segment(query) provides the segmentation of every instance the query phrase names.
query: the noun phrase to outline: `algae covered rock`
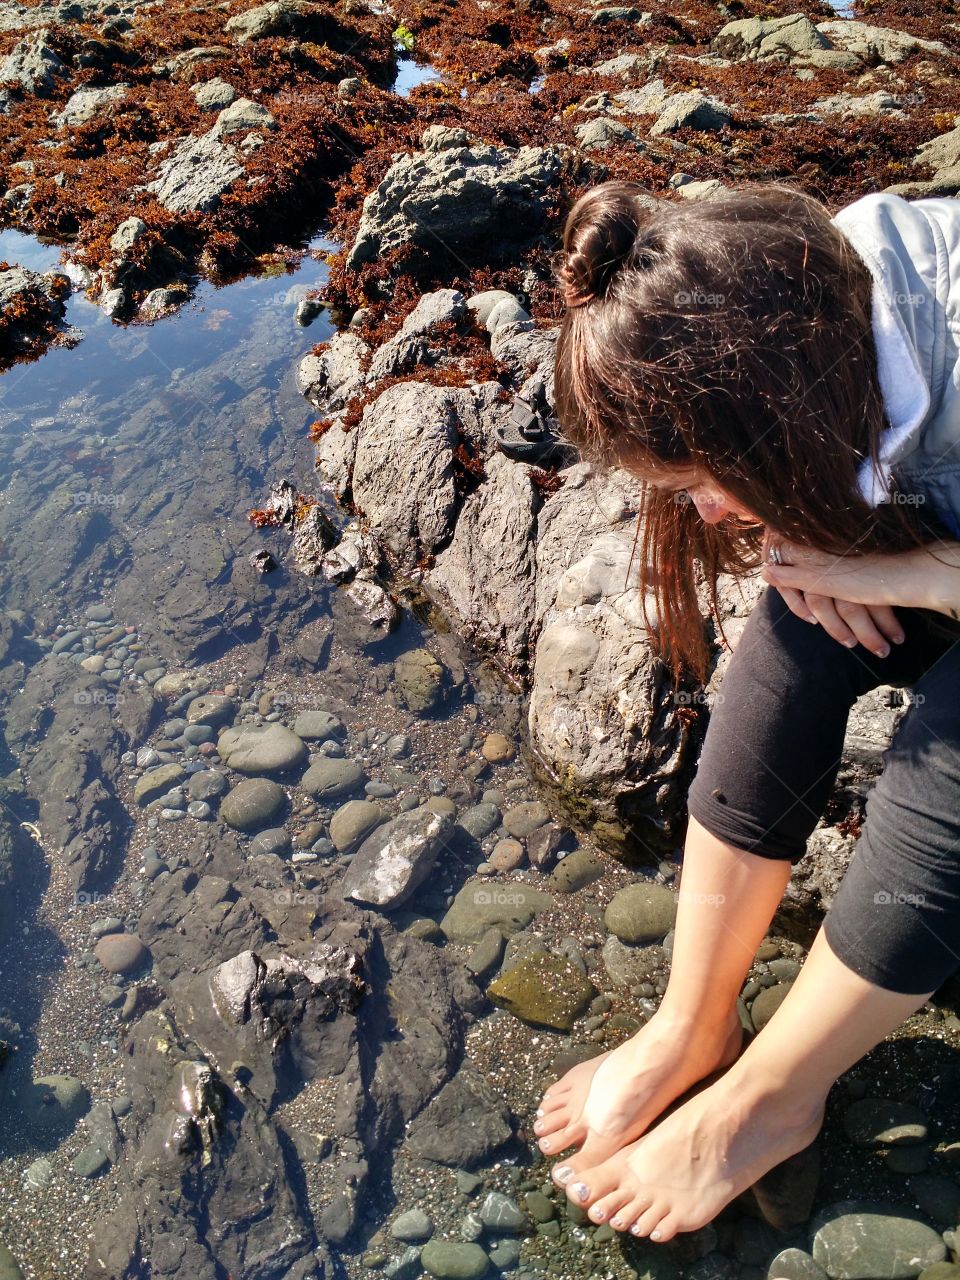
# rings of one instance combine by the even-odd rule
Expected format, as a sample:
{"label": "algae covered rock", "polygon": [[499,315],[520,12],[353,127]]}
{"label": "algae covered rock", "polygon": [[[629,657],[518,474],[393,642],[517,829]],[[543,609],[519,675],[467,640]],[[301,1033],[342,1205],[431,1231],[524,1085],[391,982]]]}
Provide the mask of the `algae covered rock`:
{"label": "algae covered rock", "polygon": [[595,993],[592,983],[568,960],[544,951],[536,951],[529,954],[516,965],[493,982],[486,991],[490,999],[526,1023],[561,1031],[570,1031],[576,1018],[583,1013]]}

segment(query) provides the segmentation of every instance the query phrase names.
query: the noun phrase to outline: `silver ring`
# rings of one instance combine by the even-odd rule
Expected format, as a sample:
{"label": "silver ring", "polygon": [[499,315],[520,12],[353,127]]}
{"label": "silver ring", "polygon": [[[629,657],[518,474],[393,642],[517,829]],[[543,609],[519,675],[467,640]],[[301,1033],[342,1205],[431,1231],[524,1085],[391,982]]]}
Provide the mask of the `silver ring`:
{"label": "silver ring", "polygon": [[782,565],[783,562],[780,550],[776,545],[771,545],[768,554],[769,562],[775,565]]}

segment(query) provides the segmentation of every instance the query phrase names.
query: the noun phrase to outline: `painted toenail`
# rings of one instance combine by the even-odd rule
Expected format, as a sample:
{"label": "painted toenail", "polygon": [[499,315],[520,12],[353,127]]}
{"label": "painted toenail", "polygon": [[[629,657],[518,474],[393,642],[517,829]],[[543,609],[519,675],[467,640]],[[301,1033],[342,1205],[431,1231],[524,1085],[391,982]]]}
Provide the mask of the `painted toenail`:
{"label": "painted toenail", "polygon": [[581,1202],[585,1202],[589,1197],[590,1193],[589,1188],[585,1183],[579,1182],[573,1185],[572,1189]]}
{"label": "painted toenail", "polygon": [[634,1224],[630,1229],[632,1234],[636,1235],[640,1235],[640,1229],[639,1224]]}
{"label": "painted toenail", "polygon": [[543,1116],[544,1112],[542,1108],[538,1108],[535,1114],[538,1118]]}
{"label": "painted toenail", "polygon": [[597,1208],[591,1211],[594,1220],[600,1222],[604,1219],[605,1215],[602,1209]]}
{"label": "painted toenail", "polygon": [[544,1153],[548,1153],[550,1151],[551,1145],[550,1141],[546,1139],[541,1139],[539,1143],[540,1150]]}
{"label": "painted toenail", "polygon": [[555,1180],[561,1184],[565,1182],[573,1175],[573,1169],[567,1166],[562,1166],[556,1170],[554,1176]]}
{"label": "painted toenail", "polygon": [[542,1131],[543,1127],[542,1121],[536,1120],[533,1125],[534,1131],[538,1133]]}
{"label": "painted toenail", "polygon": [[651,1239],[657,1241],[661,1239],[661,1232],[658,1230],[656,1230],[651,1233]]}
{"label": "painted toenail", "polygon": [[614,1228],[618,1230],[622,1229],[624,1224],[620,1219],[615,1217],[616,1218],[611,1219],[610,1225]]}

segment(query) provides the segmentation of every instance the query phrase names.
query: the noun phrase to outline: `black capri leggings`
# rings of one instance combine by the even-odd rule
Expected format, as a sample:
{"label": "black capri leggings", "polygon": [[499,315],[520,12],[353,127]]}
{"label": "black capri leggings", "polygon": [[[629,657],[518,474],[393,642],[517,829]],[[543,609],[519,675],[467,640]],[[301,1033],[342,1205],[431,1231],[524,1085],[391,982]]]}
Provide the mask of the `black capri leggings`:
{"label": "black capri leggings", "polygon": [[922,610],[897,610],[906,638],[882,660],[860,645],[849,649],[790,612],[776,588],[767,588],[748,620],[720,686],[689,800],[689,811],[711,834],[736,847],[761,856],[798,862],[823,811],[837,775],[849,710],[859,696],[882,683],[912,688],[911,704],[883,757],[883,772],[867,799],[866,817],[852,862],[823,925],[833,952],[851,969],[874,984],[900,993],[923,994],[936,990],[960,965],[960,638],[936,632]]}

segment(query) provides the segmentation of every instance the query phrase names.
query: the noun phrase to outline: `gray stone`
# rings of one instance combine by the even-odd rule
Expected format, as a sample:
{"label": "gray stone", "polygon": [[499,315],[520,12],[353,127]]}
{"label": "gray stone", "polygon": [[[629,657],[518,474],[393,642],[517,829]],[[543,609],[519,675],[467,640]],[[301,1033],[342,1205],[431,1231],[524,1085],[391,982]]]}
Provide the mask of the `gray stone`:
{"label": "gray stone", "polygon": [[79,1079],[66,1075],[51,1075],[36,1079],[24,1089],[18,1091],[18,1113],[28,1133],[45,1141],[61,1138],[71,1131],[90,1106],[90,1096],[88,1090]]}
{"label": "gray stone", "polygon": [[147,184],[146,190],[154,193],[161,204],[171,213],[208,212],[216,208],[222,196],[245,172],[232,150],[222,142],[215,133],[209,132],[198,138],[189,134],[160,165],[157,178]]}
{"label": "gray stone", "polygon": [[604,859],[591,850],[583,848],[569,854],[561,860],[551,874],[549,884],[551,891],[563,893],[573,893],[602,878],[604,871]]}
{"label": "gray stone", "polygon": [[523,1231],[527,1224],[527,1219],[514,1200],[501,1192],[491,1191],[486,1196],[479,1209],[479,1216],[485,1228],[493,1234],[515,1234]]}
{"label": "gray stone", "polygon": [[257,129],[275,130],[277,126],[275,118],[266,107],[250,99],[238,98],[220,112],[212,131],[217,137],[222,138],[237,132],[246,132]]}
{"label": "gray stone", "polygon": [[47,43],[48,32],[44,29],[37,32],[34,36],[20,41],[0,64],[0,82],[14,82],[27,92],[38,93],[50,90],[53,86],[55,79],[66,74],[67,69]]}
{"label": "gray stone", "polygon": [[126,974],[134,972],[144,966],[150,958],[150,953],[136,934],[112,933],[105,936],[99,940],[94,950],[95,957],[106,971],[113,974]]}
{"label": "gray stone", "polygon": [[81,1149],[71,1164],[75,1172],[79,1177],[90,1178],[98,1176],[106,1171],[110,1166],[110,1159],[106,1153],[94,1144],[90,1144]]}
{"label": "gray stone", "polygon": [[486,327],[491,335],[502,327],[517,324],[527,324],[531,319],[529,312],[514,298],[509,298],[498,302],[491,310],[487,320]]}
{"label": "gray stone", "polygon": [[219,694],[203,694],[190,701],[186,709],[186,718],[189,724],[205,724],[215,728],[229,724],[236,716],[236,706],[232,698]]}
{"label": "gray stone", "polygon": [[143,806],[165,795],[170,789],[183,781],[187,775],[181,765],[170,763],[149,770],[138,779],[134,787],[134,800],[138,805]]}
{"label": "gray stone", "polygon": [[24,1280],[23,1272],[15,1256],[4,1243],[0,1240],[0,1280]]}
{"label": "gray stone", "polygon": [[85,88],[77,90],[73,93],[61,111],[51,117],[51,123],[58,128],[69,128],[86,124],[100,116],[112,113],[113,108],[124,99],[129,89],[129,85],[118,85],[99,88]]}
{"label": "gray stone", "polygon": [[345,874],[340,890],[342,897],[386,910],[393,909],[407,900],[430,873],[442,846],[453,825],[452,815],[438,813],[420,808],[399,815],[367,837],[354,856]]}
{"label": "gray stone", "polygon": [[354,761],[345,758],[319,757],[309,766],[300,783],[301,788],[309,794],[322,799],[331,799],[348,794],[362,787],[366,780],[366,775],[362,767]]}
{"label": "gray stone", "polygon": [[225,25],[225,32],[242,43],[255,39],[284,35],[309,35],[317,23],[317,7],[299,0],[272,0],[233,17]]}
{"label": "gray stone", "polygon": [[484,1163],[512,1137],[510,1117],[502,1099],[475,1070],[463,1064],[455,1076],[446,1083],[409,1125],[404,1148],[411,1157],[439,1162],[460,1172]]}
{"label": "gray stone", "polygon": [[487,1274],[489,1263],[487,1255],[479,1245],[474,1243],[431,1240],[424,1247],[420,1259],[423,1269],[435,1280],[479,1280]]}
{"label": "gray stone", "polygon": [[605,910],[604,922],[608,930],[622,942],[638,945],[661,941],[674,925],[677,912],[677,895],[664,886],[642,882],[622,888],[613,897]]}
{"label": "gray stone", "polygon": [[488,929],[495,926],[508,937],[527,927],[538,912],[552,908],[556,904],[553,897],[524,883],[504,885],[469,879],[461,888],[440,923],[442,930],[450,942],[475,943],[480,941]]}
{"label": "gray stone", "polygon": [[[334,335],[319,354],[307,354],[298,365],[297,381],[300,392],[316,407],[326,414],[342,408],[346,402],[361,391],[365,383],[364,358],[369,355],[369,347],[356,333],[346,330]],[[323,439],[332,434],[334,439],[347,433],[326,432]],[[344,488],[346,474],[339,478],[339,487]]]}
{"label": "gray stone", "polygon": [[209,769],[203,769],[191,775],[187,783],[187,789],[192,800],[208,802],[222,795],[228,790],[229,781],[225,774],[217,770]]}
{"label": "gray stone", "polygon": [[477,325],[487,328],[487,323],[491,313],[500,302],[515,301],[515,296],[506,290],[493,289],[479,292],[469,297],[466,301],[467,308],[474,312]]}
{"label": "gray stone", "polygon": [[282,810],[286,802],[285,792],[277,783],[263,778],[251,778],[240,781],[224,798],[220,807],[220,816],[228,825],[238,830],[248,832],[264,826]]}
{"label": "gray stone", "polygon": [[829,1280],[827,1274],[811,1255],[797,1248],[788,1248],[779,1253],[770,1263],[767,1273],[767,1280]]}
{"label": "gray stone", "polygon": [[[12,310],[28,317],[17,324],[5,326],[5,341],[16,350],[25,350],[29,348],[37,330],[60,324],[65,314],[65,300],[69,292],[69,282],[67,277],[58,272],[39,273],[15,266],[0,270],[0,317]],[[68,632],[55,641],[50,651],[58,655],[80,639],[81,631]]]}
{"label": "gray stone", "polygon": [[546,824],[550,818],[550,812],[541,801],[526,801],[510,807],[503,813],[503,826],[510,835],[523,840],[538,828]]}
{"label": "gray stone", "polygon": [[501,820],[501,811],[494,803],[483,802],[462,812],[457,819],[457,824],[475,839],[482,839],[496,829]]}
{"label": "gray stone", "polygon": [[303,741],[289,729],[278,722],[261,725],[245,725],[225,730],[217,741],[217,751],[230,768],[246,774],[257,774],[265,772],[283,772],[294,768],[302,763],[308,753]]}
{"label": "gray stone", "polygon": [[342,738],[346,736],[346,730],[341,720],[331,713],[321,710],[308,710],[298,714],[294,722],[293,731],[296,735],[305,740],[323,740],[331,738]]}
{"label": "gray stone", "polygon": [[833,46],[855,54],[865,62],[894,64],[919,51],[936,54],[955,60],[955,56],[946,45],[938,41],[922,39],[904,32],[876,26],[848,19],[837,19],[817,23],[817,31],[828,39]]}
{"label": "gray stone", "polygon": [[619,941],[616,937],[611,935],[606,941],[602,949],[602,957],[605,968],[615,986],[630,988],[649,981],[655,977],[664,964],[664,949],[660,946],[634,947]]}
{"label": "gray stone", "polygon": [[234,88],[220,77],[208,81],[191,85],[190,90],[198,107],[202,110],[221,110],[231,104],[236,96]]}
{"label": "gray stone", "polygon": [[546,204],[561,172],[561,155],[551,148],[523,147],[517,149],[474,143],[470,147],[444,146],[401,158],[393,164],[377,188],[365,199],[358,234],[346,261],[351,270],[405,243],[415,242],[432,251],[437,243],[455,245],[460,256],[504,238],[515,243],[542,224]]}
{"label": "gray stone", "polygon": [[422,712],[430,710],[437,705],[441,695],[444,669],[438,660],[424,647],[401,654],[394,662],[394,677],[404,704],[413,712]]}
{"label": "gray stone", "polygon": [[418,1208],[413,1208],[399,1215],[389,1227],[389,1233],[394,1239],[406,1242],[414,1242],[425,1241],[432,1236],[434,1229],[434,1223],[425,1212]]}
{"label": "gray stone", "polygon": [[774,18],[746,18],[727,23],[712,41],[712,49],[723,57],[732,59],[751,58],[756,59],[789,57],[818,49],[830,48],[830,41],[803,13],[798,13]]}
{"label": "gray stone", "polygon": [[813,1233],[812,1256],[833,1280],[910,1280],[927,1268],[947,1259],[947,1248],[939,1234],[915,1217],[908,1207],[901,1211],[895,1206],[853,1202],[842,1202],[818,1213],[811,1225]]}
{"label": "gray stone", "polygon": [[697,90],[693,90],[671,96],[649,132],[652,137],[672,132],[681,127],[688,127],[700,130],[719,130],[732,122],[732,110],[724,103]]}
{"label": "gray stone", "polygon": [[[139,217],[131,216],[119,224],[111,237],[110,246],[117,254],[122,256],[128,253],[147,230],[147,224]],[[142,668],[138,673],[156,666],[156,662],[151,662],[149,666]],[[139,664],[135,664],[135,671],[137,671]]]}
{"label": "gray stone", "polygon": [[575,132],[584,150],[605,150],[613,146],[637,141],[637,136],[632,130],[618,121],[601,116],[577,126]]}
{"label": "gray stone", "polygon": [[290,852],[292,845],[290,833],[286,829],[282,828],[269,828],[260,832],[250,841],[249,852],[251,856],[284,856]]}
{"label": "gray stone", "polygon": [[919,1108],[910,1103],[874,1098],[866,1098],[853,1102],[844,1113],[844,1128],[850,1140],[860,1147],[902,1146],[918,1144],[926,1141],[928,1129],[927,1117]]}
{"label": "gray stone", "polygon": [[[383,378],[411,371],[414,366],[428,360],[431,353],[430,336],[437,326],[459,322],[466,313],[466,303],[463,293],[454,289],[442,289],[425,294],[407,316],[397,334],[378,349],[372,360],[366,378],[367,385],[375,385]],[[440,348],[439,355],[443,353],[444,342]]]}
{"label": "gray stone", "polygon": [[336,811],[330,821],[329,828],[331,841],[338,852],[351,852],[378,826],[386,820],[387,814],[378,804],[365,800],[350,800]]}

